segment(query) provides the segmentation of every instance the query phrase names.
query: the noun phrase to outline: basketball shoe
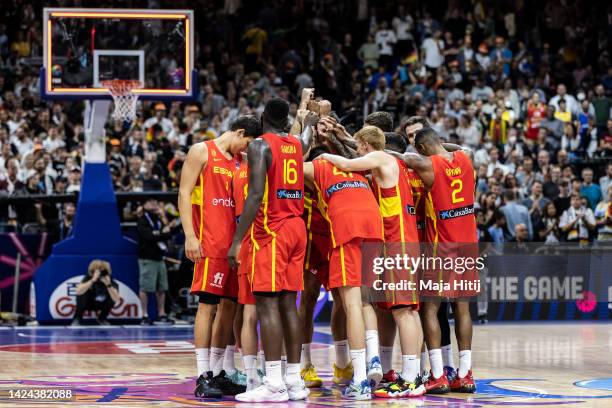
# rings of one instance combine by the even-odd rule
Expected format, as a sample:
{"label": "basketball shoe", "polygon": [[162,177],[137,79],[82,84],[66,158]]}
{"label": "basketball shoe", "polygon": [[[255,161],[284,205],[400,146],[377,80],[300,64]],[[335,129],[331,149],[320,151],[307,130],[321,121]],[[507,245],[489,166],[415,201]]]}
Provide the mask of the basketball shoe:
{"label": "basketball shoe", "polygon": [[457,375],[457,371],[455,368],[448,366],[444,366],[443,369],[449,383],[449,384],[453,382]]}
{"label": "basketball shoe", "polygon": [[212,383],[213,377],[212,372],[208,371],[204,376],[203,374],[199,376],[196,382],[196,387],[194,391],[195,397],[200,398],[222,398],[223,394],[221,390],[215,387]]}
{"label": "basketball shoe", "polygon": [[227,376],[225,371],[221,369],[221,372],[217,376],[213,377],[211,383],[223,393],[223,395],[229,395],[233,396],[242,393],[246,392],[246,385],[237,384],[233,381]]}
{"label": "basketball shoe", "polygon": [[343,397],[347,399],[362,400],[370,400],[372,391],[369,380],[363,380],[360,384],[356,384],[351,381],[348,385],[343,392]]}
{"label": "basketball shoe", "polygon": [[283,382],[277,385],[271,384],[264,376],[263,382],[260,386],[249,391],[238,394],[235,397],[236,401],[245,402],[285,402],[289,400],[289,396],[287,391],[286,384]]}
{"label": "basketball shoe", "polygon": [[334,363],[333,367],[334,367],[333,383],[337,385],[347,385],[351,382],[353,375],[353,370],[352,363],[350,363],[344,368],[340,368]]}
{"label": "basketball shoe", "polygon": [[476,390],[476,386],[472,374],[472,370],[469,370],[465,377],[460,378],[458,374],[455,377],[450,383],[450,388],[453,392],[470,393],[474,393]]}
{"label": "basketball shoe", "polygon": [[448,380],[444,372],[439,378],[435,378],[431,371],[430,374],[425,384],[426,392],[430,394],[444,394],[449,392],[450,388]]}
{"label": "basketball shoe", "polygon": [[372,384],[372,387],[376,387],[381,380],[383,376],[381,362],[379,357],[375,356],[368,362],[367,367],[367,377],[368,381]]}
{"label": "basketball shoe", "polygon": [[388,372],[383,375],[382,379],[378,385],[376,389],[377,392],[377,390],[386,388],[399,379],[399,375],[393,370],[389,370]]}
{"label": "basketball shoe", "polygon": [[321,378],[319,377],[315,367],[310,363],[301,370],[301,376],[305,383],[306,387],[311,388],[317,388],[322,386],[323,382]]}
{"label": "basketball shoe", "polygon": [[286,386],[288,394],[289,400],[294,401],[303,400],[307,398],[310,392],[302,378],[294,383],[290,383],[286,382]]}
{"label": "basketball shoe", "polygon": [[377,389],[374,393],[375,396],[381,398],[396,398],[415,397],[419,397],[425,394],[426,390],[423,384],[417,381],[410,383],[406,381],[400,376],[398,376],[397,380],[386,387]]}

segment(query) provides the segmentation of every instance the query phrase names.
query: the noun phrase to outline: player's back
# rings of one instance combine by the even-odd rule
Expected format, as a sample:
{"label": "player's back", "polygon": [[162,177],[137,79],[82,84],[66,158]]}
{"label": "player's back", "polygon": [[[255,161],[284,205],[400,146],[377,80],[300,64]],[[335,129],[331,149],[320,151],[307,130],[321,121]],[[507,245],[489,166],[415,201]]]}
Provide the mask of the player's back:
{"label": "player's back", "polygon": [[233,180],[233,196],[235,204],[235,216],[238,220],[243,211],[244,206],[248,192],[248,164],[246,160],[243,161],[239,168],[234,175]]}
{"label": "player's back", "polygon": [[301,217],[304,209],[304,189],[303,162],[301,142],[296,138],[290,135],[282,136],[270,133],[260,136],[269,146],[272,158],[266,176],[264,193],[261,206],[251,229],[251,238],[259,245],[263,245],[276,236],[276,232],[280,229],[286,220],[295,217]]}
{"label": "player's back", "polygon": [[434,183],[429,192],[435,216],[432,221],[427,223],[428,238],[431,243],[467,243],[476,242],[477,238],[474,211],[474,190],[475,184],[473,166],[467,155],[460,151],[455,151],[451,162],[440,155],[431,156],[434,173]]}
{"label": "player's back", "polygon": [[417,229],[419,242],[425,242],[427,239],[426,227],[427,219],[427,207],[432,205],[429,201],[429,197],[425,188],[423,181],[416,172],[404,165],[402,168],[406,174],[412,191],[416,220]]}
{"label": "player's back", "polygon": [[314,182],[318,195],[318,203],[322,213],[329,222],[333,247],[343,244],[354,238],[362,238],[368,240],[382,240],[382,223],[378,207],[367,180],[359,173],[341,171],[326,160],[318,159],[312,162],[314,167]]}
{"label": "player's back", "polygon": [[240,162],[234,158],[228,159],[221,151],[212,140],[204,142],[208,150],[208,161],[203,167],[191,195],[192,211],[194,230],[201,243],[203,257],[225,258],[228,250],[231,245],[232,237],[235,230],[234,200],[232,194],[232,182],[233,176]]}

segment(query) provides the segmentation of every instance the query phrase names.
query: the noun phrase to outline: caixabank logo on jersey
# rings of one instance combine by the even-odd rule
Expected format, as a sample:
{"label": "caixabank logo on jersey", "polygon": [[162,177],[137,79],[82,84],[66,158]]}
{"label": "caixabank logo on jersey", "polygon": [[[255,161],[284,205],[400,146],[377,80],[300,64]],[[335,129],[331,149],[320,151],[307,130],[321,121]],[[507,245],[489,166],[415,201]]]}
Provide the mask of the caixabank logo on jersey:
{"label": "caixabank logo on jersey", "polygon": [[474,214],[474,206],[467,206],[459,208],[455,209],[445,210],[439,212],[439,220],[446,220],[460,217],[472,214]]}
{"label": "caixabank logo on jersey", "polygon": [[[53,319],[68,319],[72,318],[76,309],[76,288],[82,280],[84,275],[78,275],[65,280],[55,288],[49,299],[49,311]],[[118,290],[120,295],[119,303],[111,310],[109,318],[141,318],[142,314],[139,298],[133,290],[119,280],[113,279],[119,286]]]}
{"label": "caixabank logo on jersey", "polygon": [[277,192],[277,199],[301,199],[303,198],[303,194],[301,190],[287,189],[278,189]]}

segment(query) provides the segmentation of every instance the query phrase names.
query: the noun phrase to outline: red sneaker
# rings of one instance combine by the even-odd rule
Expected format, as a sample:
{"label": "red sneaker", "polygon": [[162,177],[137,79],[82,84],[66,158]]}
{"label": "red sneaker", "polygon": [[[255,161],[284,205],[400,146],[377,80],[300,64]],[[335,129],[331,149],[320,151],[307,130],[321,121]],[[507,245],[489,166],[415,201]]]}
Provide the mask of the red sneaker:
{"label": "red sneaker", "polygon": [[388,372],[383,375],[382,379],[376,389],[383,389],[389,386],[397,381],[399,377],[397,373],[393,370],[389,370]]}
{"label": "red sneaker", "polygon": [[469,370],[465,377],[461,378],[457,375],[450,384],[450,388],[453,392],[470,393],[474,393],[476,390],[476,386],[472,374],[472,370]]}
{"label": "red sneaker", "polygon": [[444,394],[449,392],[450,388],[448,380],[444,373],[438,378],[434,378],[433,372],[431,372],[425,384],[426,392],[428,394]]}

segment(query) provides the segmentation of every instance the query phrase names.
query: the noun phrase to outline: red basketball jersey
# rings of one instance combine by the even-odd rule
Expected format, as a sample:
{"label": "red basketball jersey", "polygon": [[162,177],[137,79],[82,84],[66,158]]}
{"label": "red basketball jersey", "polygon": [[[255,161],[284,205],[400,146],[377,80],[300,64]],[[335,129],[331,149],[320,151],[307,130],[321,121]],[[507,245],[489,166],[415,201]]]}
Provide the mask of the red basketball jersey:
{"label": "red basketball jersey", "polygon": [[244,160],[237,171],[233,178],[233,196],[235,203],[235,216],[238,217],[242,214],[248,191],[248,164],[246,160]]}
{"label": "red basketball jersey", "polygon": [[431,156],[434,173],[434,182],[429,194],[433,207],[434,214],[431,222],[427,222],[428,241],[435,243],[468,243],[477,242],[476,223],[474,213],[474,192],[475,188],[474,171],[471,161],[466,154],[460,151],[456,151],[451,162],[439,155]]}
{"label": "red basketball jersey", "polygon": [[251,238],[255,246],[263,246],[273,238],[286,220],[293,217],[301,217],[304,209],[304,192],[303,161],[301,143],[298,139],[290,135],[283,137],[269,132],[260,137],[265,140],[269,146],[272,157],[271,164],[267,171],[263,200],[258,213],[251,227]]}
{"label": "red basketball jersey", "polygon": [[218,148],[213,140],[205,142],[208,150],[208,160],[197,180],[191,195],[193,225],[195,233],[200,242],[203,256],[215,258],[220,257],[225,258],[232,241],[236,223],[234,214],[235,204],[232,194],[232,183],[233,175],[240,163],[236,158],[228,159]]}
{"label": "red basketball jersey", "polygon": [[328,161],[317,159],[312,162],[314,166],[314,182],[318,195],[318,203],[322,213],[329,223],[330,227],[332,244],[334,248],[355,238],[361,238],[369,240],[383,240],[381,219],[378,207],[367,180],[361,175],[357,173],[340,171]]}
{"label": "red basketball jersey", "polygon": [[385,242],[394,243],[419,243],[418,239],[416,223],[416,217],[413,198],[412,189],[406,172],[403,168],[403,162],[397,159],[394,159],[399,167],[399,176],[397,185],[389,188],[380,188],[373,178],[372,182],[373,187],[383,221],[384,237]]}
{"label": "red basketball jersey", "polygon": [[402,167],[406,173],[409,182],[411,187],[413,197],[419,242],[425,242],[427,238],[426,229],[426,208],[428,197],[423,181],[416,172],[409,168],[404,164]]}
{"label": "red basketball jersey", "polygon": [[329,225],[327,221],[320,212],[319,207],[317,194],[311,191],[307,188],[305,188],[304,205],[304,211],[302,217],[308,232],[321,235],[328,235],[330,230]]}

